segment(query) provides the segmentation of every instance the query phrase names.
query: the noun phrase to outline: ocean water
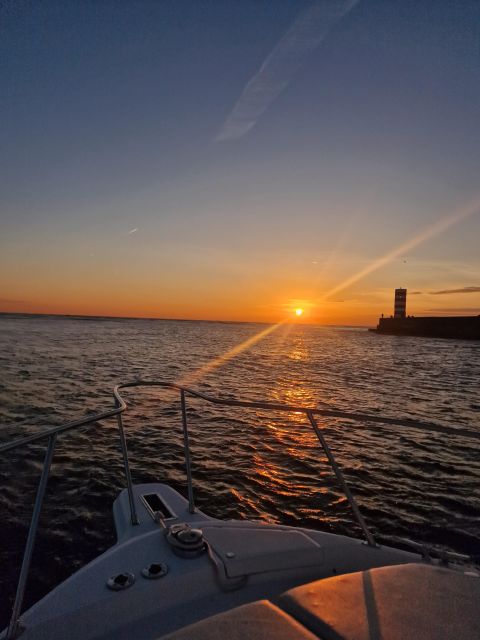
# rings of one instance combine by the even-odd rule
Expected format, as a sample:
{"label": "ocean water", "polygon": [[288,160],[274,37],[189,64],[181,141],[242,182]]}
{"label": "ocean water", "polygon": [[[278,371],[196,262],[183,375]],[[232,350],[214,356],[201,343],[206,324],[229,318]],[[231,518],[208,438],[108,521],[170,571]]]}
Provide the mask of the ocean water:
{"label": "ocean water", "polygon": [[[378,413],[480,430],[480,343],[375,335],[361,328],[307,326],[298,324],[281,326],[247,350],[198,377],[193,386],[210,394],[314,406],[324,403],[346,410]],[[265,329],[265,325],[150,320],[127,320],[0,316],[0,442],[112,406],[112,385],[137,378],[178,381]],[[350,535],[360,535],[348,507],[312,431],[300,414],[285,415],[218,407],[188,399],[194,485],[197,507],[218,518],[244,518],[309,527]],[[462,437],[421,432],[405,427],[355,426],[350,422],[332,419],[319,421],[370,528],[381,542],[397,545],[402,537],[480,558],[480,442]],[[46,495],[26,597],[28,606],[115,541],[111,511],[112,500],[125,485],[115,422],[111,420],[59,437]],[[125,422],[134,482],[163,481],[186,494],[178,394],[157,390],[130,390],[125,396],[129,404]],[[32,445],[26,451],[0,456],[0,565],[0,627],[6,623],[14,592],[44,453],[43,445]]]}

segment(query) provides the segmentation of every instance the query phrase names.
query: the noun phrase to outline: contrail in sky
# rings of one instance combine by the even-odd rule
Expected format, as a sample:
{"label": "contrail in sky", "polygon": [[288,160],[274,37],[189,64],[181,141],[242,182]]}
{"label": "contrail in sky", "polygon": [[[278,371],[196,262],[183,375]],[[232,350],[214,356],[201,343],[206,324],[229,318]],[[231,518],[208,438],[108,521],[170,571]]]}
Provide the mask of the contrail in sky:
{"label": "contrail in sky", "polygon": [[301,12],[288,30],[263,62],[259,70],[247,83],[239,99],[216,137],[216,141],[221,141],[239,138],[246,134],[285,88],[310,54],[324,39],[333,26],[357,4],[359,0],[318,0]]}
{"label": "contrail in sky", "polygon": [[369,264],[365,268],[354,274],[338,285],[326,293],[322,298],[322,301],[343,290],[385,265],[435,236],[441,234],[459,222],[480,212],[480,198],[479,198],[463,207],[456,210],[452,213],[440,219],[432,225]]}

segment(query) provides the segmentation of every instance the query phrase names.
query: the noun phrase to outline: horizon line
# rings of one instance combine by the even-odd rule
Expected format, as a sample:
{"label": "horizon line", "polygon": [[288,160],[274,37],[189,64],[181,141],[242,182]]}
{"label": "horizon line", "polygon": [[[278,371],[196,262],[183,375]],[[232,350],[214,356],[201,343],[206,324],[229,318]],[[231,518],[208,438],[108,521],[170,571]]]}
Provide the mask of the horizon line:
{"label": "horizon line", "polygon": [[[76,319],[119,320],[152,320],[179,322],[200,322],[230,324],[258,324],[267,325],[276,324],[274,321],[236,320],[181,318],[154,317],[152,316],[127,316],[76,314],[36,312],[8,311],[0,311],[0,315],[20,316],[55,317]],[[371,325],[363,324],[334,324],[324,323],[302,322],[293,320],[290,322],[286,320],[285,324],[289,324],[301,326],[316,326],[339,327],[350,327],[367,328]]]}

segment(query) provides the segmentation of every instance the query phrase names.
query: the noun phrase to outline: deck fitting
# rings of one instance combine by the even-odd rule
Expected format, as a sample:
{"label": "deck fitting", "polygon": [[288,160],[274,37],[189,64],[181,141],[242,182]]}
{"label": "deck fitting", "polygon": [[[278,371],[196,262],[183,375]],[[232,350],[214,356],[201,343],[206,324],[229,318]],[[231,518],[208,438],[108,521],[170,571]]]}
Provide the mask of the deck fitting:
{"label": "deck fitting", "polygon": [[106,583],[108,588],[115,591],[118,591],[126,589],[133,585],[135,581],[135,575],[129,572],[123,572],[109,578]]}

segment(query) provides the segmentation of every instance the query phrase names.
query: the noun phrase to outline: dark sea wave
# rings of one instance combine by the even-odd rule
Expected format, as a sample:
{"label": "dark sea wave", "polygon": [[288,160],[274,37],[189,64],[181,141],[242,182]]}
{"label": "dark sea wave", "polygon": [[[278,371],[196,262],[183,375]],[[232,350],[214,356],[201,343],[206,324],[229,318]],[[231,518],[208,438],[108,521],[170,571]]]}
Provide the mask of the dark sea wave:
{"label": "dark sea wave", "polygon": [[[251,347],[199,378],[193,386],[210,394],[314,406],[324,403],[347,410],[370,412],[479,430],[480,343],[373,335],[362,329],[284,325]],[[9,318],[0,316],[0,441],[6,441],[111,406],[113,384],[135,379],[178,380],[265,329],[266,325],[144,320],[122,320],[39,317]],[[299,413],[286,416],[214,406],[189,399],[192,459],[196,503],[206,513],[221,518],[246,518],[309,527],[350,535],[360,535],[312,430]],[[480,558],[480,446],[466,437],[418,432],[410,428],[355,425],[338,419],[321,421],[323,432],[343,469],[369,526],[381,542],[397,545],[403,537]],[[59,437],[41,520],[25,602],[28,606],[69,575],[115,542],[111,510],[112,502],[125,483],[114,420]],[[126,392],[129,407],[125,420],[134,482],[163,481],[186,494],[178,394],[155,390]],[[41,445],[31,445],[27,450],[0,457],[0,558],[2,569],[0,577],[0,626],[5,625],[14,592],[44,452]]]}

